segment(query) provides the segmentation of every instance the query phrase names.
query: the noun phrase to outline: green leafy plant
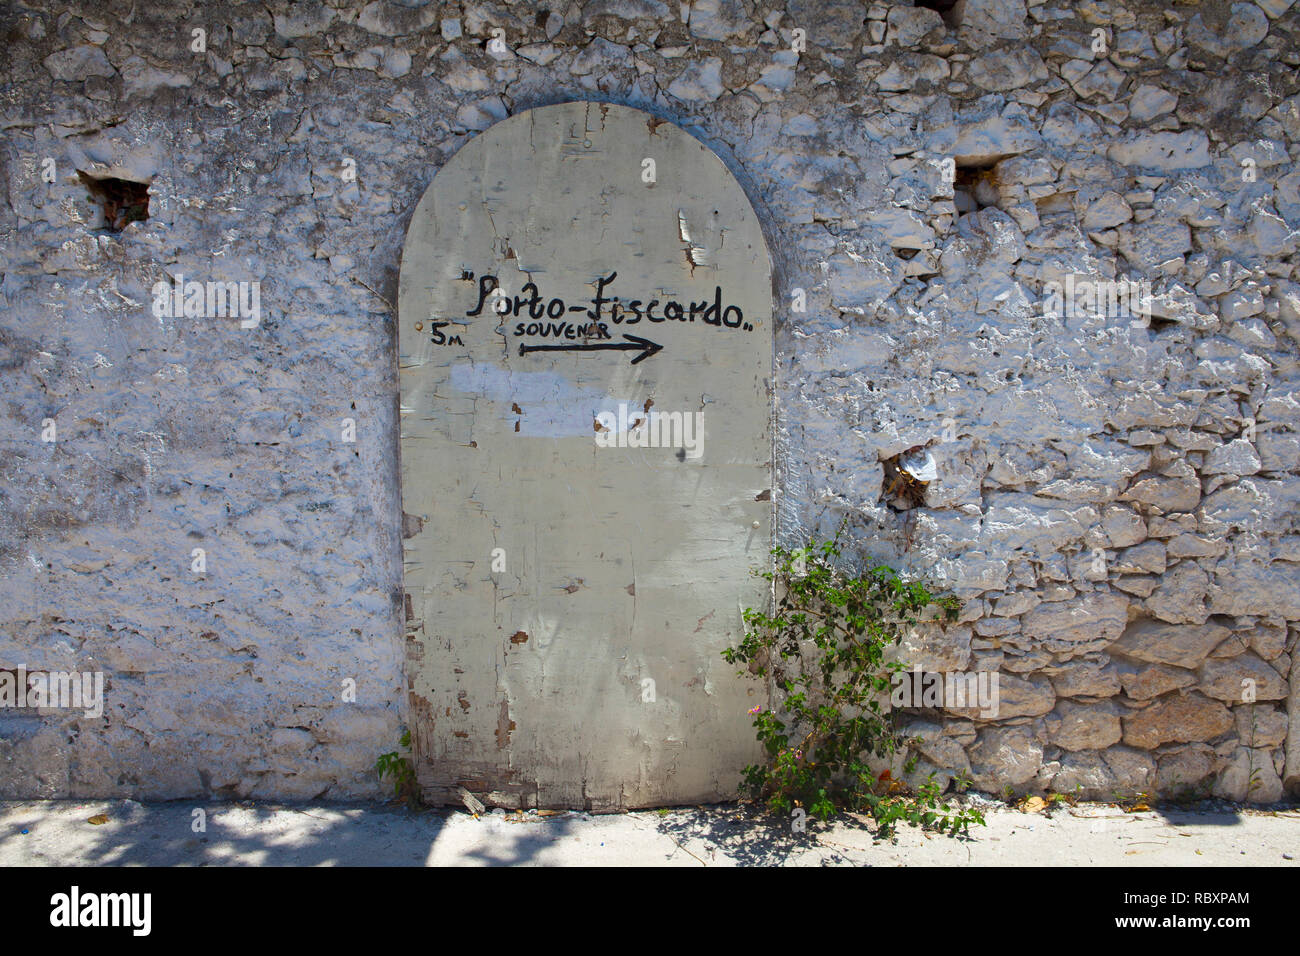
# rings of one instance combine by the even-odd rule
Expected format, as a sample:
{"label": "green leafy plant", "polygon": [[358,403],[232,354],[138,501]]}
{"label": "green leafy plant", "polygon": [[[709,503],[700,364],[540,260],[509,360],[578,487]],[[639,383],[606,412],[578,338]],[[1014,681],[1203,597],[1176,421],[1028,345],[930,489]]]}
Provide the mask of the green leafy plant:
{"label": "green leafy plant", "polygon": [[[394,781],[394,797],[403,798],[412,810],[420,806],[420,793],[414,768],[409,756],[393,751],[379,756],[376,767],[381,782],[387,775]],[[410,745],[410,732],[408,728],[401,736],[399,745],[409,751]]]}
{"label": "green leafy plant", "polygon": [[[740,645],[722,651],[727,662],[742,665],[741,675],[771,682],[775,710],[757,707],[749,712],[767,760],[744,768],[741,789],[775,813],[786,814],[801,806],[812,817],[825,821],[843,810],[869,813],[885,836],[901,821],[954,835],[984,820],[976,809],[950,807],[933,777],[911,792],[887,770],[877,772],[869,765],[872,757],[890,760],[909,744],[896,727],[894,714],[881,705],[890,693],[892,673],[907,669],[902,661],[886,661],[886,651],[923,620],[955,620],[961,604],[954,597],[936,598],[919,582],[905,582],[888,566],[874,566],[857,575],[841,569],[838,537],[796,549],[774,548],[775,570],[759,573],[778,587],[774,614],[751,608],[745,611],[746,634]],[[913,772],[917,756],[909,753],[903,770]]]}

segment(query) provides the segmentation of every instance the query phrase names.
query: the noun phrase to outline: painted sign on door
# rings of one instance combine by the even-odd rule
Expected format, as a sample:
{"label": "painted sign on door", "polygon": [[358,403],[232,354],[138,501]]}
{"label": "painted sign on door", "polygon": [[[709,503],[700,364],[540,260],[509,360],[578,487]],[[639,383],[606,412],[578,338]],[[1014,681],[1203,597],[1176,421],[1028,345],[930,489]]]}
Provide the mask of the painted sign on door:
{"label": "painted sign on door", "polygon": [[633,108],[570,102],[515,115],[469,141],[435,176],[410,225],[400,271],[399,332],[408,686],[418,779],[427,799],[451,803],[463,787],[491,805],[605,810],[733,798],[742,767],[757,756],[748,709],[765,700],[719,656],[742,634],[742,608],[764,603],[767,584],[750,573],[767,565],[771,538],[772,290],[770,264],[758,220],[743,191],[715,154],[676,126]]}

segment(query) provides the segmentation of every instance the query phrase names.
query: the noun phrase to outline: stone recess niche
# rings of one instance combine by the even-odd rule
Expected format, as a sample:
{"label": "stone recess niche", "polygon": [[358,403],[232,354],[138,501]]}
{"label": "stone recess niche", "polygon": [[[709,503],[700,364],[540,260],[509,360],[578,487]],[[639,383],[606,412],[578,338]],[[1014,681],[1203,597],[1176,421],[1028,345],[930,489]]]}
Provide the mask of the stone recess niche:
{"label": "stone recess niche", "polygon": [[[413,726],[429,795],[459,786],[506,801],[612,806],[734,788],[742,761],[739,724],[698,750],[684,723],[740,718],[735,682],[709,647],[738,612],[681,587],[665,603],[694,617],[660,646],[553,642],[547,652],[582,656],[594,743],[574,740],[576,687],[554,683],[535,646],[547,633],[506,618],[433,641],[434,595],[476,602],[486,594],[481,568],[457,567],[426,596],[402,561],[443,562],[420,521],[449,522],[433,501],[402,504],[409,408],[395,356],[450,377],[459,366],[409,338],[404,242],[425,192],[495,124],[574,99],[643,111],[664,122],[638,143],[706,143],[743,185],[765,228],[777,287],[725,288],[776,304],[764,337],[774,343],[773,536],[787,544],[832,534],[846,517],[856,549],[960,595],[964,611],[955,627],[919,634],[908,653],[931,670],[999,673],[999,715],[921,711],[905,715],[939,781],[964,772],[986,791],[1198,795],[1266,802],[1300,791],[1300,304],[1300,5],[1288,0],[1210,3],[965,0],[957,2],[575,0],[566,4],[194,2],[182,24],[166,0],[0,4],[7,79],[0,121],[0,669],[102,670],[105,713],[0,711],[0,794],[15,797],[382,797],[373,762]],[[580,377],[581,386],[629,396],[685,347],[686,328],[638,363],[626,353],[503,352],[501,338],[462,339],[483,397],[504,375],[618,361],[622,382]],[[538,403],[474,397],[438,384],[453,440],[536,443]],[[153,314],[150,288],[182,274],[188,282],[261,282],[261,322]],[[582,569],[516,563],[506,542],[510,574],[567,577],[540,619],[631,584],[614,545],[574,553]],[[424,466],[466,530],[446,542],[482,562],[473,489],[447,483],[471,453],[445,437],[446,454]],[[710,224],[688,209],[686,225],[654,223],[688,282]],[[507,250],[483,249],[517,296],[540,241],[514,228]],[[90,197],[79,173],[147,187],[147,220],[138,196]],[[674,214],[670,167],[661,163],[646,208]],[[1119,282],[1137,282],[1148,316],[1112,308]],[[576,302],[592,293],[537,271],[538,288]],[[637,567],[637,627],[644,619],[653,568]],[[914,459],[934,477],[895,486],[902,462]],[[657,711],[640,711],[641,679],[655,679]],[[740,505],[715,544],[732,555]],[[423,621],[423,662],[403,631]],[[613,501],[593,501],[591,520],[612,520]],[[699,463],[669,459],[657,483]],[[484,149],[483,171],[518,158]],[[702,367],[692,397],[717,397]],[[193,548],[206,551],[206,573],[191,572]],[[722,567],[697,555],[702,579]],[[440,653],[467,674],[439,672]]]}
{"label": "stone recess niche", "polygon": [[414,214],[404,249],[399,297],[403,508],[415,530],[405,539],[409,679],[417,769],[427,798],[459,803],[462,786],[497,804],[603,810],[726,799],[735,791],[726,767],[743,766],[757,755],[747,710],[767,698],[736,679],[720,652],[742,638],[741,608],[762,603],[766,590],[751,572],[765,568],[770,550],[771,269],[759,222],[741,188],[715,154],[673,124],[621,105],[576,102],[532,110],[497,124],[465,145],[437,174]]}

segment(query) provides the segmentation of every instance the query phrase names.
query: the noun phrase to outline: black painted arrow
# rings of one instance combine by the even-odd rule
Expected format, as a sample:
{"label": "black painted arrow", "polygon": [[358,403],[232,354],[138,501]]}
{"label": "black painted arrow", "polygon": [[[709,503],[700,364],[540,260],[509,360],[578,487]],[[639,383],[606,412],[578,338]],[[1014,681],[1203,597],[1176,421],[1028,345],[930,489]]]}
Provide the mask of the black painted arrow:
{"label": "black painted arrow", "polygon": [[636,364],[662,350],[663,346],[643,338],[624,333],[625,343],[590,343],[563,345],[520,345],[520,355],[536,351],[584,351],[607,350],[640,350],[642,353],[631,359],[631,364]]}

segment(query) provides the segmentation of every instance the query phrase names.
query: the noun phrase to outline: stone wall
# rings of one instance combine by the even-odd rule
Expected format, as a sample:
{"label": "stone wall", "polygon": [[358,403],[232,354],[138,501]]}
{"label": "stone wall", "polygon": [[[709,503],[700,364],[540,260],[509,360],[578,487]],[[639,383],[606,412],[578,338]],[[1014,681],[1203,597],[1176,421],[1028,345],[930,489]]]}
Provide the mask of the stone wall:
{"label": "stone wall", "polygon": [[[864,553],[926,576],[965,599],[961,625],[918,638],[909,657],[930,671],[998,670],[1002,701],[994,721],[937,712],[915,719],[927,771],[966,772],[982,790],[1197,793],[1273,801],[1300,778],[1292,662],[1300,613],[1300,289],[1294,269],[1300,214],[1300,12],[1288,1],[1178,3],[962,0],[944,11],[887,3],[606,0],[577,3],[197,3],[183,10],[158,0],[16,3],[0,12],[6,43],[0,217],[0,469],[0,667],[106,672],[106,719],[20,713],[0,716],[0,793],[7,795],[358,797],[381,792],[368,770],[404,724],[394,303],[402,239],[416,202],[441,164],[476,132],[522,109],[578,98],[631,104],[688,128],[725,158],[763,217],[777,272],[778,534],[788,542],[847,526]],[[261,284],[258,321],[156,314],[154,283],[176,277]],[[919,502],[885,498],[895,457],[923,445],[938,469]],[[138,221],[103,194],[107,177],[149,184],[148,220]],[[1105,299],[1122,279],[1148,281],[1150,308],[1132,316]]]}

